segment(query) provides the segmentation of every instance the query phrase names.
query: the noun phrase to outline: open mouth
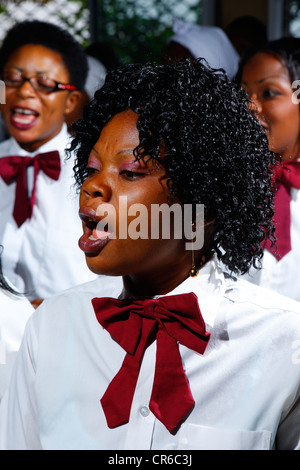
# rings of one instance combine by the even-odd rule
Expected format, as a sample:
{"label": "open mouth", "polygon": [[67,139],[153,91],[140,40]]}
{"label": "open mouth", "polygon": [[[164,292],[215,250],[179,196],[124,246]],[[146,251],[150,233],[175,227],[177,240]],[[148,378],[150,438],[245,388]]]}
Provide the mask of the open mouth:
{"label": "open mouth", "polygon": [[36,120],[39,115],[36,111],[30,108],[20,107],[15,106],[11,110],[11,124],[18,128],[22,129],[26,129],[32,127],[34,124]]}
{"label": "open mouth", "polygon": [[110,231],[107,222],[106,224],[98,217],[93,209],[89,208],[79,208],[79,216],[83,222],[84,234],[80,238],[78,243],[81,250],[85,252],[85,254],[90,255],[98,255],[114,235],[114,232]]}

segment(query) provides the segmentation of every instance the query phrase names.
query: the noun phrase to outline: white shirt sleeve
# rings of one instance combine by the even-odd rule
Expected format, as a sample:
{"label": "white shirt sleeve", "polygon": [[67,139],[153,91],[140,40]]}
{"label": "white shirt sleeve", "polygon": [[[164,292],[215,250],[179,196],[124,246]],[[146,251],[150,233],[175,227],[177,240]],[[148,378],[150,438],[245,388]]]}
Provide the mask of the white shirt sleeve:
{"label": "white shirt sleeve", "polygon": [[21,450],[32,449],[37,450],[41,449],[40,441],[38,435],[36,413],[36,406],[34,386],[34,380],[36,367],[35,358],[37,347],[37,338],[32,324],[29,319],[25,332],[22,344],[17,357],[11,380],[11,386],[4,396],[0,406],[0,449],[13,450]]}

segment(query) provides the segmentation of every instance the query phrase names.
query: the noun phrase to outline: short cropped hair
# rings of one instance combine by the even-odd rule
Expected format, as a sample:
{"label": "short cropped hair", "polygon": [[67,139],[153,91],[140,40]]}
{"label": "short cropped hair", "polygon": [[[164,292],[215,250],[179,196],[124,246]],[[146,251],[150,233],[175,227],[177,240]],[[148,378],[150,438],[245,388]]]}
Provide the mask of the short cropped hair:
{"label": "short cropped hair", "polygon": [[270,55],[278,59],[283,65],[287,69],[290,79],[291,83],[296,80],[299,80],[300,76],[300,38],[290,37],[286,37],[275,40],[267,42],[263,45],[252,49],[248,51],[241,61],[237,75],[236,79],[237,83],[241,84],[241,80],[243,69],[246,64],[255,54],[260,53]]}
{"label": "short cropped hair", "polygon": [[87,75],[88,67],[86,55],[82,47],[69,32],[54,24],[35,20],[29,20],[15,24],[9,31],[1,44],[0,53],[0,75],[5,65],[13,53],[22,46],[29,44],[40,45],[52,50],[60,54],[70,76],[70,83],[76,87],[79,91],[83,90]]}
{"label": "short cropped hair", "polygon": [[[204,204],[205,220],[215,219],[212,249],[232,273],[244,273],[262,257],[262,242],[265,236],[272,239],[274,230],[272,222],[274,189],[272,183],[272,168],[275,163],[275,155],[269,150],[267,138],[256,118],[251,115],[245,94],[220,71],[213,71],[200,59],[193,62],[187,60],[166,66],[150,65],[132,65],[110,72],[103,87],[96,92],[94,99],[85,110],[83,118],[74,125],[75,136],[69,150],[76,150],[75,178],[80,187],[87,175],[86,167],[89,155],[106,123],[116,114],[129,109],[138,114],[137,128],[140,136],[140,144],[135,150],[136,159],[146,156],[162,163],[169,179],[170,193],[178,197],[182,204]],[[161,161],[160,149],[162,142],[166,148],[166,154]]]}

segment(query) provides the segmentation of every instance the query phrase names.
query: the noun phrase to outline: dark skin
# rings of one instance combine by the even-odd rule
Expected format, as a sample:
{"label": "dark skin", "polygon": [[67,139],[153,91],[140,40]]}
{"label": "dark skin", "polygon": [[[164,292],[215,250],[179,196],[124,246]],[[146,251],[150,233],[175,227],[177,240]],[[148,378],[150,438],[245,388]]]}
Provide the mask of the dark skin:
{"label": "dark skin", "polygon": [[[165,168],[161,165],[148,167],[142,162],[136,162],[132,151],[139,143],[139,135],[136,126],[138,115],[132,111],[126,111],[115,115],[103,129],[98,140],[91,153],[88,165],[89,175],[82,185],[80,196],[80,211],[87,243],[80,247],[85,251],[87,266],[96,274],[122,276],[124,285],[122,298],[131,297],[140,297],[166,294],[171,291],[188,277],[192,261],[191,251],[185,249],[185,239],[151,239],[150,235],[147,239],[116,238],[110,240],[98,250],[91,252],[90,244],[94,242],[87,237],[93,238],[89,224],[89,216],[96,214],[98,206],[104,203],[111,204],[119,214],[119,196],[127,196],[128,208],[133,204],[143,204],[150,214],[151,204],[160,204],[168,203],[170,191],[167,185],[167,178]],[[195,255],[195,261],[199,264],[203,251],[199,250]],[[128,228],[133,219],[128,217]],[[117,236],[119,228],[118,222],[115,231]]]}

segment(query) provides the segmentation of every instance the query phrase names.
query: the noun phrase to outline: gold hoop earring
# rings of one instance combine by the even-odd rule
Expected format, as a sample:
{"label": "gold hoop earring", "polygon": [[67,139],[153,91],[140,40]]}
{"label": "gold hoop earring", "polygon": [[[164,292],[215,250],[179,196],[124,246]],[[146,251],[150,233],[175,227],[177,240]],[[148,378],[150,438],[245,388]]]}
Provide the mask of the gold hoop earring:
{"label": "gold hoop earring", "polygon": [[[194,241],[192,237],[191,236],[191,241],[192,247],[191,251],[192,255],[192,263],[191,267],[189,271],[189,276],[191,277],[195,277],[198,275],[199,271],[196,267],[195,265],[194,254]],[[191,225],[191,235],[193,235],[193,230],[192,230],[194,226],[194,222],[192,222]]]}
{"label": "gold hoop earring", "polygon": [[[197,268],[195,264],[194,253],[194,243],[193,238],[191,238],[192,250],[191,248],[192,256],[192,263],[191,267],[189,271],[189,276],[192,277],[196,277],[199,273],[199,271],[205,263],[206,261],[206,254],[202,255],[199,265],[199,268]],[[191,224],[192,229],[195,225],[195,224],[193,221]],[[193,231],[191,231],[192,233],[190,234],[193,234]]]}

